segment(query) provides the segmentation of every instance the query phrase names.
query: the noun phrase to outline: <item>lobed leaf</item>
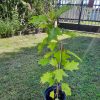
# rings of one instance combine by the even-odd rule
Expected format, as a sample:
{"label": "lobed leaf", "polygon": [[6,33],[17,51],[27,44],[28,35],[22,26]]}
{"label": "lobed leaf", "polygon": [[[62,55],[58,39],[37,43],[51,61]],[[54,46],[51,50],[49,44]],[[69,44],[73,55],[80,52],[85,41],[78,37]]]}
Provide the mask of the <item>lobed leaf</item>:
{"label": "lobed leaf", "polygon": [[49,28],[48,35],[48,39],[49,41],[53,40],[57,40],[57,36],[62,34],[61,30],[57,27],[55,28],[54,26],[53,28]]}
{"label": "lobed leaf", "polygon": [[50,97],[54,99],[54,91],[51,91],[50,93]]}
{"label": "lobed leaf", "polygon": [[76,70],[80,69],[78,67],[79,63],[74,61],[69,62],[68,60],[64,66],[64,69],[67,70],[71,71]]}
{"label": "lobed leaf", "polygon": [[69,76],[62,70],[64,69],[58,69],[54,71],[55,81],[56,79],[58,83],[62,81],[64,76]]}
{"label": "lobed leaf", "polygon": [[61,51],[60,50],[54,53],[54,57],[56,58],[58,63],[59,63],[61,59],[61,55],[60,57],[61,53]]}
{"label": "lobed leaf", "polygon": [[57,35],[55,29],[56,28],[52,28],[52,30],[51,28],[48,35],[48,39],[49,41],[53,40],[57,40]]}
{"label": "lobed leaf", "polygon": [[79,57],[74,53],[68,50],[67,49],[67,53],[75,57],[80,61],[82,61],[80,57]]}
{"label": "lobed leaf", "polygon": [[66,51],[64,49],[62,52],[62,61],[65,61],[69,58],[71,57],[67,54],[66,55]]}
{"label": "lobed leaf", "polygon": [[65,93],[67,96],[71,96],[71,89],[67,83],[62,83],[62,89]]}
{"label": "lobed leaf", "polygon": [[57,60],[58,64],[60,61],[60,59],[62,64],[69,58],[71,57],[67,54],[66,55],[66,51],[64,49],[61,53],[60,49],[59,51],[55,52],[54,56]]}
{"label": "lobed leaf", "polygon": [[50,58],[48,57],[52,56],[53,52],[49,52],[45,54],[44,57],[45,58]]}
{"label": "lobed leaf", "polygon": [[29,24],[33,24],[35,26],[40,28],[44,28],[47,27],[48,22],[47,24],[48,19],[47,16],[43,15],[38,15],[40,16],[34,16],[30,19],[32,20],[29,20]]}
{"label": "lobed leaf", "polygon": [[39,64],[43,66],[45,66],[49,63],[49,59],[43,58],[44,59],[40,59],[38,63]]}
{"label": "lobed leaf", "polygon": [[70,6],[63,6],[61,7],[55,11],[55,18],[61,17],[59,16],[62,14],[71,8]]}
{"label": "lobed leaf", "polygon": [[43,84],[47,82],[47,84],[48,82],[50,86],[54,84],[53,75],[53,74],[49,72],[45,72],[47,73],[43,74],[42,78],[41,76],[41,81]]}
{"label": "lobed leaf", "polygon": [[52,52],[55,48],[57,43],[55,42],[50,42],[48,46],[48,47]]}
{"label": "lobed leaf", "polygon": [[58,63],[57,63],[56,59],[52,58],[49,63],[53,66],[58,67]]}

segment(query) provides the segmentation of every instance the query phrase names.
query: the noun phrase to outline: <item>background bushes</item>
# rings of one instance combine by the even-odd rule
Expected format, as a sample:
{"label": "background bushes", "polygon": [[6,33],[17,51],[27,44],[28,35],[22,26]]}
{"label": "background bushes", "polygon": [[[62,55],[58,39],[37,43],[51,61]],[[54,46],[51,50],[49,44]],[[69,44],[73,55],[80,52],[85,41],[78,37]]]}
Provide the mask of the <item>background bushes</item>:
{"label": "background bushes", "polygon": [[20,21],[18,19],[18,14],[14,12],[12,19],[8,18],[7,18],[3,20],[4,19],[0,19],[0,37],[9,37],[15,35],[16,31],[18,31],[20,28]]}
{"label": "background bushes", "polygon": [[[36,15],[40,15],[46,13],[52,9],[52,2],[54,1],[50,0],[46,1],[48,0],[0,0],[0,37],[8,37],[14,35],[15,35],[15,33],[19,30],[23,32],[27,32],[25,34],[27,33],[28,27],[26,27],[31,25],[28,25],[28,19],[32,18],[31,17],[31,16]],[[25,24],[26,25],[19,25],[21,24],[21,20],[24,20]],[[33,28],[32,32],[34,30]]]}

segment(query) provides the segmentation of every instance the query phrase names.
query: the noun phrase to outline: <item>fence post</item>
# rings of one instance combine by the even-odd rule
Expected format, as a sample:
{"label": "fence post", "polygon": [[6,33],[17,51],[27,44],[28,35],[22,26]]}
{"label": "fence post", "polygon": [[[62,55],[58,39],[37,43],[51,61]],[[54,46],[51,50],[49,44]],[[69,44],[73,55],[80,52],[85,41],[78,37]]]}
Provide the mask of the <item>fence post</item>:
{"label": "fence post", "polygon": [[[59,9],[61,4],[61,0],[58,0],[57,5],[58,10]],[[59,27],[59,18],[57,18],[57,24]]]}
{"label": "fence post", "polygon": [[79,15],[78,25],[80,25],[81,18],[83,7],[83,1],[85,0],[82,0],[81,3],[80,7],[81,6],[80,10]]}

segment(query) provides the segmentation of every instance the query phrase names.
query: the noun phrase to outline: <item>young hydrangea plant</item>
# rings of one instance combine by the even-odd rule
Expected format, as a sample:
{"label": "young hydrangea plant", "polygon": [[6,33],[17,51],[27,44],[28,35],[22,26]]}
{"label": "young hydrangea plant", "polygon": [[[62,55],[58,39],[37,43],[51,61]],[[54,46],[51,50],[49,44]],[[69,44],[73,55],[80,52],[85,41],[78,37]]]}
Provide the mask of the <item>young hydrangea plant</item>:
{"label": "young hydrangea plant", "polygon": [[[48,14],[43,15],[33,16],[31,20],[30,19],[30,23],[34,24],[37,27],[41,28],[45,28],[46,30],[47,36],[38,47],[39,54],[43,49],[45,45],[49,50],[47,51],[49,52],[46,52],[42,59],[40,59],[38,63],[42,66],[47,66],[48,64],[52,66],[53,68],[54,66],[54,70],[49,72],[48,71],[42,75],[41,80],[41,81],[44,85],[44,83],[49,83],[49,86],[51,86],[55,84],[57,85],[57,89],[58,91],[56,92],[59,92],[58,86],[61,82],[61,87],[62,91],[64,91],[67,96],[70,95],[71,95],[71,88],[70,88],[68,83],[66,82],[65,84],[64,79],[64,77],[68,77],[67,71],[71,71],[78,70],[79,68],[78,66],[79,64],[80,63],[73,60],[71,60],[72,55],[73,56],[79,60],[81,61],[81,59],[74,53],[69,50],[64,49],[63,47],[63,43],[61,42],[59,43],[58,35],[59,36],[60,36],[64,34],[71,35],[69,36],[73,36],[76,35],[72,32],[63,32],[57,25],[57,18],[64,12],[70,8],[71,7],[67,7],[65,6],[63,7],[62,7],[58,9],[50,11]],[[52,92],[51,91],[50,95],[53,99],[54,97],[54,92]],[[56,48],[61,47],[58,49]]]}

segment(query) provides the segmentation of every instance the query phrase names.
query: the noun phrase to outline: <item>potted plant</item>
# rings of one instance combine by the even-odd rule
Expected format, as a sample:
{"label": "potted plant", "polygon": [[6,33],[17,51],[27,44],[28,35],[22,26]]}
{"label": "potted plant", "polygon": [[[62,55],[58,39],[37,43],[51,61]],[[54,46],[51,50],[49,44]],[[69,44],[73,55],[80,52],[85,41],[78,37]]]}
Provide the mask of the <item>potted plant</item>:
{"label": "potted plant", "polygon": [[71,58],[73,56],[79,60],[81,60],[77,55],[69,50],[64,49],[63,44],[61,41],[59,42],[58,36],[60,36],[64,34],[71,35],[69,36],[74,36],[74,33],[70,32],[63,32],[57,25],[57,18],[64,12],[68,9],[70,8],[65,6],[60,8],[55,10],[55,9],[44,15],[33,16],[31,20],[29,22],[35,25],[37,25],[41,28],[45,28],[46,29],[47,37],[39,44],[38,48],[39,54],[42,51],[44,47],[48,49],[48,52],[45,52],[45,53],[42,59],[40,59],[38,63],[42,66],[46,66],[49,65],[54,68],[53,69],[53,70],[49,72],[48,71],[42,75],[41,80],[42,83],[49,83],[49,85],[50,87],[46,89],[45,94],[45,100],[66,100],[66,96],[71,95],[71,88],[70,88],[68,83],[66,82],[64,82],[64,77],[68,77],[67,71],[71,71],[80,69],[78,67],[79,63],[75,61]]}

